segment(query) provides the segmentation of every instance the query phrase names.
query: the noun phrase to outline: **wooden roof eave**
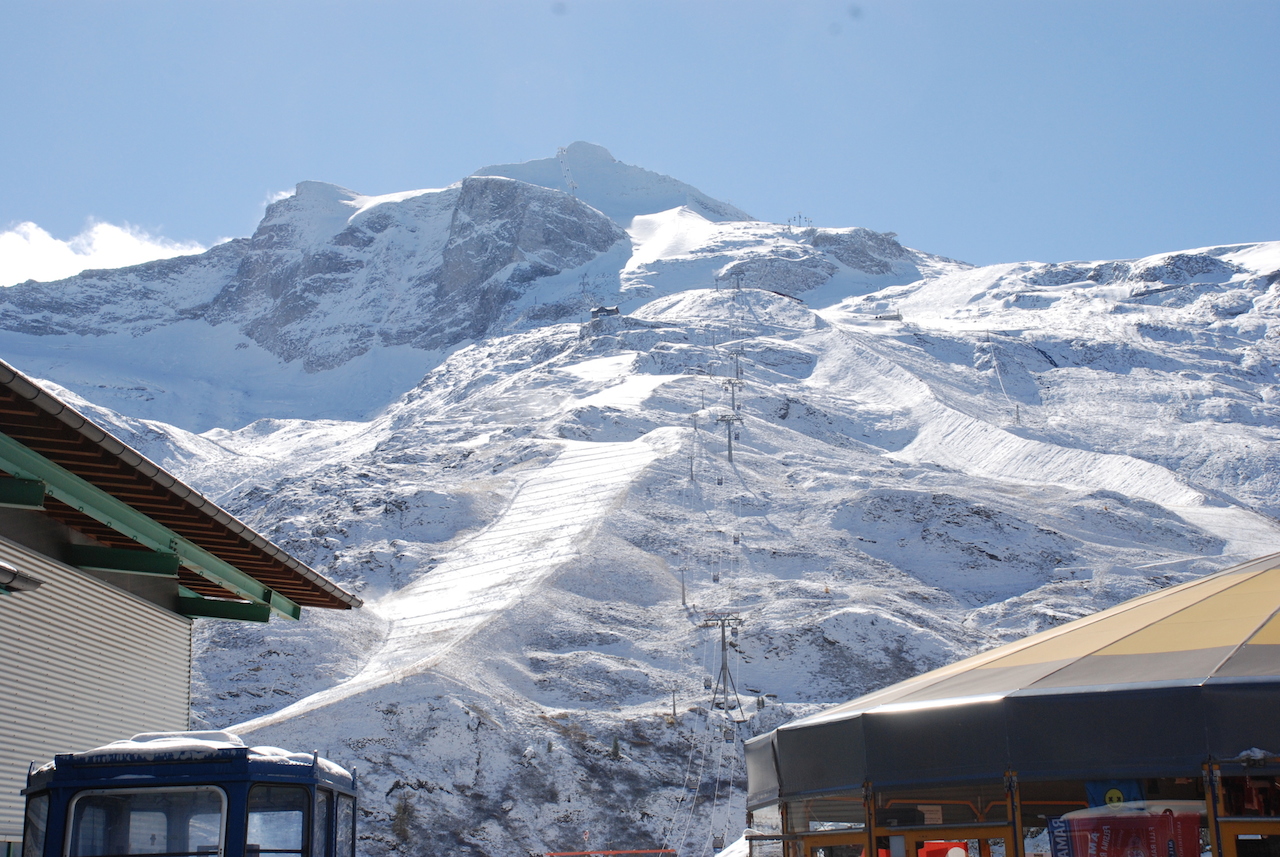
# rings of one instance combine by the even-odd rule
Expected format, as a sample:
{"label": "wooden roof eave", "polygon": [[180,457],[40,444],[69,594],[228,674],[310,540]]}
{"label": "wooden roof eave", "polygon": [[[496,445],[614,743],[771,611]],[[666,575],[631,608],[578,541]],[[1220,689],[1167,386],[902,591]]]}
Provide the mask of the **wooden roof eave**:
{"label": "wooden roof eave", "polygon": [[[230,514],[8,366],[0,360],[0,383],[8,388],[11,404],[0,405],[0,412],[25,417],[38,423],[27,426],[28,442],[34,451],[93,487],[159,521],[202,552],[234,558],[234,566],[241,566],[262,584],[282,594],[288,593],[302,605],[343,609],[359,606],[362,602],[282,550]],[[39,430],[52,427],[57,434]]]}

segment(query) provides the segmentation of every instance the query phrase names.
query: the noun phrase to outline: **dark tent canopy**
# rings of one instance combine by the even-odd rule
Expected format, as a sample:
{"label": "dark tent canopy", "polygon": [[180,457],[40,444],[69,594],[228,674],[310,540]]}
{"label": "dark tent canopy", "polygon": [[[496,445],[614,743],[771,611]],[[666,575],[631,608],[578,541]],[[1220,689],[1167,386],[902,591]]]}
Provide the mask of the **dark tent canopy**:
{"label": "dark tent canopy", "polygon": [[924,674],[784,726],[746,744],[750,809],[793,798],[859,790],[867,780],[879,786],[999,780],[1012,770],[1023,780],[1101,779],[1131,777],[1199,777],[1207,760],[1255,764],[1280,750],[1280,553],[1155,593]]}

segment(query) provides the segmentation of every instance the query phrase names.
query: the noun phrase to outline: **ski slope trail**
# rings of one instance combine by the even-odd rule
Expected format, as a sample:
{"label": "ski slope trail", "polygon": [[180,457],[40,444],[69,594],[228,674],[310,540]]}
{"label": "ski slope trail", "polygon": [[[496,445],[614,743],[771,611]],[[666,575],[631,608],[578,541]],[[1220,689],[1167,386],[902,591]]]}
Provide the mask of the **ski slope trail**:
{"label": "ski slope trail", "polygon": [[658,429],[637,440],[623,443],[563,441],[564,449],[552,464],[525,480],[501,517],[446,556],[441,564],[408,585],[367,606],[390,623],[384,645],[355,676],[342,683],[302,699],[274,713],[232,727],[233,731],[247,733],[429,670],[574,557],[588,534],[624,495],[629,484],[662,453],[680,448],[680,429]]}
{"label": "ski slope trail", "polygon": [[820,387],[829,398],[839,397],[886,412],[906,413],[917,428],[913,441],[887,456],[904,462],[931,464],[979,478],[1031,485],[1057,484],[1069,490],[1114,492],[1158,503],[1186,521],[1225,541],[1224,554],[1242,560],[1271,551],[1280,540],[1280,525],[1251,510],[1221,504],[1165,467],[1127,455],[1067,447],[1022,437],[977,416],[964,413],[943,398],[934,387],[847,328],[835,328],[847,346],[836,359],[818,369],[810,383]]}

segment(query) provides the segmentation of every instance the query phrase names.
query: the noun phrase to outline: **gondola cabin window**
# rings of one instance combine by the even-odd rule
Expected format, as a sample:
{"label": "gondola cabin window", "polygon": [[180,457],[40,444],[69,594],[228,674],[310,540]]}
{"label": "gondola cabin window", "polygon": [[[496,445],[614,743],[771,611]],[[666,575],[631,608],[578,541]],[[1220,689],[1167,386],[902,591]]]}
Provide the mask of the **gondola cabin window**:
{"label": "gondola cabin window", "polygon": [[249,791],[246,857],[257,855],[279,855],[283,857],[305,857],[307,820],[310,795],[306,788],[298,786],[256,785]]}
{"label": "gondola cabin window", "polygon": [[162,855],[166,857],[194,857],[220,853],[225,828],[226,796],[220,788],[209,786],[196,786],[164,789],[122,789],[85,791],[76,795],[72,802],[70,839],[68,857],[125,857],[129,855]]}
{"label": "gondola cabin window", "polygon": [[22,857],[42,857],[44,851],[50,801],[48,794],[36,795],[28,801],[24,821],[24,829]]}
{"label": "gondola cabin window", "polygon": [[332,815],[333,799],[333,793],[330,789],[317,788],[316,796],[312,842],[312,857],[333,857],[333,852],[330,823]]}
{"label": "gondola cabin window", "polygon": [[336,838],[337,846],[337,852],[336,857],[354,857],[355,833],[355,799],[350,795],[338,793],[337,832]]}

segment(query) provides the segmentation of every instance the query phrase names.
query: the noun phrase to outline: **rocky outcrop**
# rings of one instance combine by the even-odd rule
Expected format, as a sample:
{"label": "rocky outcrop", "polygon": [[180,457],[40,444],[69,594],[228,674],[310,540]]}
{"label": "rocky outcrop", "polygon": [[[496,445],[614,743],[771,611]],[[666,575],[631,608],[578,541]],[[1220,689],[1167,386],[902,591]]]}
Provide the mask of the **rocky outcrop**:
{"label": "rocky outcrop", "polygon": [[47,283],[29,281],[0,291],[0,329],[35,336],[70,334],[90,336],[127,332],[137,336],[159,326],[202,315],[213,298],[230,281],[250,243],[244,238],[215,246],[204,254],[159,260],[125,268],[108,270],[87,270],[74,277]]}
{"label": "rocky outcrop", "polygon": [[[470,178],[450,188],[359,208],[364,199],[332,186],[299,185],[298,193],[269,210],[235,279],[211,309],[211,322],[239,320],[247,336],[285,360],[300,358],[310,372],[333,368],[377,345],[409,345],[425,349],[441,349],[484,334],[535,281],[582,265],[627,237],[620,228],[595,210],[567,195],[505,178]],[[358,209],[334,232],[320,240],[316,224],[332,223],[331,208]]]}
{"label": "rocky outcrop", "polygon": [[835,258],[850,268],[871,274],[887,274],[893,271],[895,262],[904,262],[910,259],[910,252],[897,241],[895,233],[881,233],[865,228],[846,229],[815,229],[810,240],[812,246]]}
{"label": "rocky outcrop", "polygon": [[1204,253],[1175,253],[1137,260],[1126,260],[1091,263],[1066,263],[1047,265],[1027,277],[1028,282],[1047,287],[1076,283],[1095,283],[1103,285],[1121,283],[1179,285],[1195,282],[1225,283],[1244,269]]}

